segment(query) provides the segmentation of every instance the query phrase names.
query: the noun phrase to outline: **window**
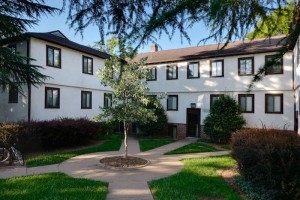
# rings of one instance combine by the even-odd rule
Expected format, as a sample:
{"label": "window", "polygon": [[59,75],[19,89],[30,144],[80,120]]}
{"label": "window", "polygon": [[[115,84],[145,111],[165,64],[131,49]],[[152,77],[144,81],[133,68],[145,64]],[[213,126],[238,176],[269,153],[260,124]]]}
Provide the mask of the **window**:
{"label": "window", "polygon": [[240,106],[242,112],[245,113],[254,113],[254,94],[239,94],[238,97],[239,106]]}
{"label": "window", "polygon": [[60,89],[58,88],[54,88],[46,87],[45,90],[45,108],[59,108],[60,106]]}
{"label": "window", "polygon": [[83,56],[83,59],[82,72],[86,74],[93,74],[93,59],[85,56]]}
{"label": "window", "polygon": [[224,61],[222,60],[218,60],[214,61],[211,61],[211,68],[210,73],[211,77],[224,77]]}
{"label": "window", "polygon": [[199,64],[197,63],[190,63],[188,64],[187,73],[187,78],[190,79],[195,78],[199,78]]}
{"label": "window", "polygon": [[211,108],[214,102],[219,99],[219,97],[223,94],[211,94],[210,97],[210,108]]}
{"label": "window", "polygon": [[157,76],[157,68],[155,67],[150,67],[152,68],[148,68],[149,75],[150,75],[147,80],[148,81],[154,81],[158,78],[156,78]]}
{"label": "window", "polygon": [[[277,59],[273,65],[268,67],[266,71],[266,74],[283,74],[283,72],[282,59]],[[268,62],[274,61],[273,60],[274,58],[275,60],[274,55],[269,55],[265,57],[266,64]]]}
{"label": "window", "polygon": [[167,100],[167,110],[178,110],[178,95],[168,95]]}
{"label": "window", "polygon": [[91,109],[92,107],[92,92],[86,91],[81,91],[81,108],[84,109]]}
{"label": "window", "polygon": [[177,126],[172,124],[170,125],[168,125],[168,135],[175,139],[177,136]]}
{"label": "window", "polygon": [[55,67],[57,68],[61,68],[61,50],[57,48],[49,46],[47,46],[47,66]]}
{"label": "window", "polygon": [[11,84],[9,84],[9,99],[8,103],[18,103],[18,87]]}
{"label": "window", "polygon": [[174,66],[167,66],[167,80],[179,79],[178,78],[178,68],[175,64]]}
{"label": "window", "polygon": [[104,108],[112,107],[112,94],[108,93],[104,93]]}
{"label": "window", "polygon": [[254,59],[253,57],[250,57],[246,58],[239,58],[238,61],[238,74],[241,76],[249,75],[253,75],[254,73]]}
{"label": "window", "polygon": [[265,112],[268,113],[275,113],[282,114],[283,112],[283,94],[265,94]]}

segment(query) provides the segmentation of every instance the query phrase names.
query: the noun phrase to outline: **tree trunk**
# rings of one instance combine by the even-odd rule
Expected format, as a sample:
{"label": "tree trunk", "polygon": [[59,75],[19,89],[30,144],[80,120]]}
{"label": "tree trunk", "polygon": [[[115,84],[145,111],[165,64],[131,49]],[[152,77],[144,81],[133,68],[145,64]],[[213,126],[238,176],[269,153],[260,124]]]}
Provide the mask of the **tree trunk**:
{"label": "tree trunk", "polygon": [[127,140],[128,128],[127,122],[125,120],[123,121],[124,129],[124,143],[125,151],[124,158],[127,158],[128,148]]}

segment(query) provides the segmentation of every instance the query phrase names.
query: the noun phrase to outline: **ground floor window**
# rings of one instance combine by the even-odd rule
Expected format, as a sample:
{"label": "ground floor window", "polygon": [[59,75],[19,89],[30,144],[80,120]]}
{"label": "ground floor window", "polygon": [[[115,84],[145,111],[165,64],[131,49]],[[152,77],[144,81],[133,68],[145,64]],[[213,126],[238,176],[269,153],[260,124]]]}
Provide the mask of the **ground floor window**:
{"label": "ground floor window", "polygon": [[275,113],[282,114],[283,112],[283,94],[265,94],[265,112],[268,113]]}
{"label": "ground floor window", "polygon": [[238,102],[242,112],[245,113],[254,113],[254,94],[239,94],[238,97]]}
{"label": "ground floor window", "polygon": [[168,95],[167,100],[167,110],[178,110],[178,95]]}
{"label": "ground floor window", "polygon": [[45,87],[45,108],[60,108],[60,90],[59,88]]}
{"label": "ground floor window", "polygon": [[91,109],[92,107],[92,92],[88,91],[81,91],[81,108],[84,109]]}

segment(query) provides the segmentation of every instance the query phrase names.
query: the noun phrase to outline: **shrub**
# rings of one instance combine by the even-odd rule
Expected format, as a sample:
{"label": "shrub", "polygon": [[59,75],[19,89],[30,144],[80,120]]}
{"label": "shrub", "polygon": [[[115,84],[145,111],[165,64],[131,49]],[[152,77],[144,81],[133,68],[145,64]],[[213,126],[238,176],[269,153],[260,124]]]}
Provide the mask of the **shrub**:
{"label": "shrub", "polygon": [[107,135],[110,133],[114,132],[114,130],[116,127],[118,123],[117,121],[113,120],[107,120],[105,121],[99,122],[99,123],[101,127],[102,132]]}
{"label": "shrub", "polygon": [[274,199],[299,199],[300,197],[300,136],[291,131],[268,129],[243,129],[233,134],[232,141],[232,157],[237,160],[238,166],[241,173],[245,180],[257,183],[267,189],[273,200]]}
{"label": "shrub", "polygon": [[148,109],[152,109],[154,110],[154,114],[157,118],[157,120],[155,121],[149,121],[146,123],[139,122],[137,123],[140,130],[148,134],[153,135],[154,133],[158,133],[163,130],[166,125],[168,122],[167,116],[163,107],[156,99],[152,99],[152,102],[148,103],[146,107]]}
{"label": "shrub", "polygon": [[11,144],[16,141],[16,138],[18,138],[18,145],[22,151],[31,151],[45,149],[50,149],[70,146],[74,146],[85,142],[91,139],[97,139],[100,133],[100,126],[95,122],[89,121],[91,120],[81,118],[79,119],[74,119],[64,118],[62,119],[57,119],[49,121],[37,121],[29,122],[9,123],[5,123],[0,125],[0,140],[4,142],[7,145]]}
{"label": "shrub", "polygon": [[211,107],[209,114],[204,121],[204,132],[209,136],[211,141],[217,143],[229,143],[232,133],[242,128],[246,122],[241,113],[240,107],[234,99],[227,95],[221,95],[218,100],[215,101]]}

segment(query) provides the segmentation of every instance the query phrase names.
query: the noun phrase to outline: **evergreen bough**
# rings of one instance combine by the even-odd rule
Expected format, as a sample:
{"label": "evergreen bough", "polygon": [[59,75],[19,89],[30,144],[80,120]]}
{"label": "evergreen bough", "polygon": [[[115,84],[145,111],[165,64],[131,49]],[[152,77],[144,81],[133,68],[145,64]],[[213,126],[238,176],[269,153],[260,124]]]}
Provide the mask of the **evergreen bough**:
{"label": "evergreen bough", "polygon": [[210,113],[204,121],[204,131],[210,138],[212,142],[219,143],[227,143],[230,141],[232,133],[242,128],[246,124],[245,120],[241,114],[240,108],[237,102],[231,97],[227,95],[221,95],[213,104],[210,109]]}

